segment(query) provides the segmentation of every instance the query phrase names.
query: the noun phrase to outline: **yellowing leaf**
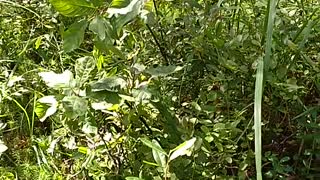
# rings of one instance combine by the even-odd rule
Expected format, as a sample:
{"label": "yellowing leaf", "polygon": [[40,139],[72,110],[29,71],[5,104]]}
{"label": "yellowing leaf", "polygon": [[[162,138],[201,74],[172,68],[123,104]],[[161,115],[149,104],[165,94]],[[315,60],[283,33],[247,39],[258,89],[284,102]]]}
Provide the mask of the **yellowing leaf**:
{"label": "yellowing leaf", "polygon": [[42,37],[40,37],[42,36],[38,37],[35,43],[35,49],[38,49],[40,46],[42,41]]}

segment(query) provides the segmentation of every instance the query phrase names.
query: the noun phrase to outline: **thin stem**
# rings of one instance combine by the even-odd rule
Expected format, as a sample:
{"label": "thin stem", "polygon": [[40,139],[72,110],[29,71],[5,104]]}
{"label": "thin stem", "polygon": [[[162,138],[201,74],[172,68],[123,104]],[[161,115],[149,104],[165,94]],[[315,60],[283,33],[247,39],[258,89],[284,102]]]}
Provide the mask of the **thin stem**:
{"label": "thin stem", "polygon": [[160,51],[160,52],[166,63],[167,64],[169,64],[169,62],[165,53],[163,50],[163,49],[160,44],[157,38],[152,30],[148,24],[146,24],[146,25],[152,36],[154,40]]}

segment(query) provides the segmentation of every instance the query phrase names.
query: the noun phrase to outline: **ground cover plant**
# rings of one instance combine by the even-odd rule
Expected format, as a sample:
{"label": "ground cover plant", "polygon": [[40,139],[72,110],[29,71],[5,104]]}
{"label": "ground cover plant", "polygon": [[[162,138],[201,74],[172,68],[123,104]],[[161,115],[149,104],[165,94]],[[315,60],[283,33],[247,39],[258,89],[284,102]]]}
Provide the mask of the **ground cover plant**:
{"label": "ground cover plant", "polygon": [[174,0],[20,0],[16,1],[0,0],[0,179],[117,179],[134,180],[237,179],[320,179],[320,121],[319,117],[320,105],[320,46],[319,1],[309,0],[290,1],[280,0]]}

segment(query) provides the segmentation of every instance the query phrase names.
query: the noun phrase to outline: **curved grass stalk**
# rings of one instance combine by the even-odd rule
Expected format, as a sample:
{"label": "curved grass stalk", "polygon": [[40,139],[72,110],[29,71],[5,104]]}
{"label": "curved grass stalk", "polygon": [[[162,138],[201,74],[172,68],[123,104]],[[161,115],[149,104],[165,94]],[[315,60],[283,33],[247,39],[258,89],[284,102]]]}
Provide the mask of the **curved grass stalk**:
{"label": "curved grass stalk", "polygon": [[22,106],[18,101],[13,98],[10,97],[10,101],[11,100],[23,111],[25,115],[27,120],[28,126],[30,132],[34,130],[32,129],[31,128],[31,121],[27,112],[25,108],[23,107]]}
{"label": "curved grass stalk", "polygon": [[256,78],[255,89],[254,112],[254,119],[255,141],[255,152],[256,170],[257,180],[262,180],[262,154],[261,156],[262,151],[261,124],[262,120],[261,113],[261,108],[263,92],[263,77],[264,71],[268,71],[268,66],[270,62],[271,57],[272,37],[273,30],[274,20],[276,13],[275,6],[276,8],[276,0],[269,0],[268,7],[268,13],[266,16],[266,20],[267,24],[265,34],[266,32],[265,52],[265,56],[263,60],[261,59],[259,60],[257,69]]}

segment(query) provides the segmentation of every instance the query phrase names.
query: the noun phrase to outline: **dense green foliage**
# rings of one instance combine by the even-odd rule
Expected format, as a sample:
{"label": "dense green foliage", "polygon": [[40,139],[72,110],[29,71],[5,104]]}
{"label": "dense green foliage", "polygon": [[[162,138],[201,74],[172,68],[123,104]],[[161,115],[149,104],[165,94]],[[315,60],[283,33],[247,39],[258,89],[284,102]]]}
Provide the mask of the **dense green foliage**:
{"label": "dense green foliage", "polygon": [[282,0],[218,0],[162,0],[28,0],[18,1],[0,0],[0,179],[124,179],[128,180],[225,179],[320,179],[320,174],[320,64],[320,43],[319,2],[311,0],[292,1]]}

